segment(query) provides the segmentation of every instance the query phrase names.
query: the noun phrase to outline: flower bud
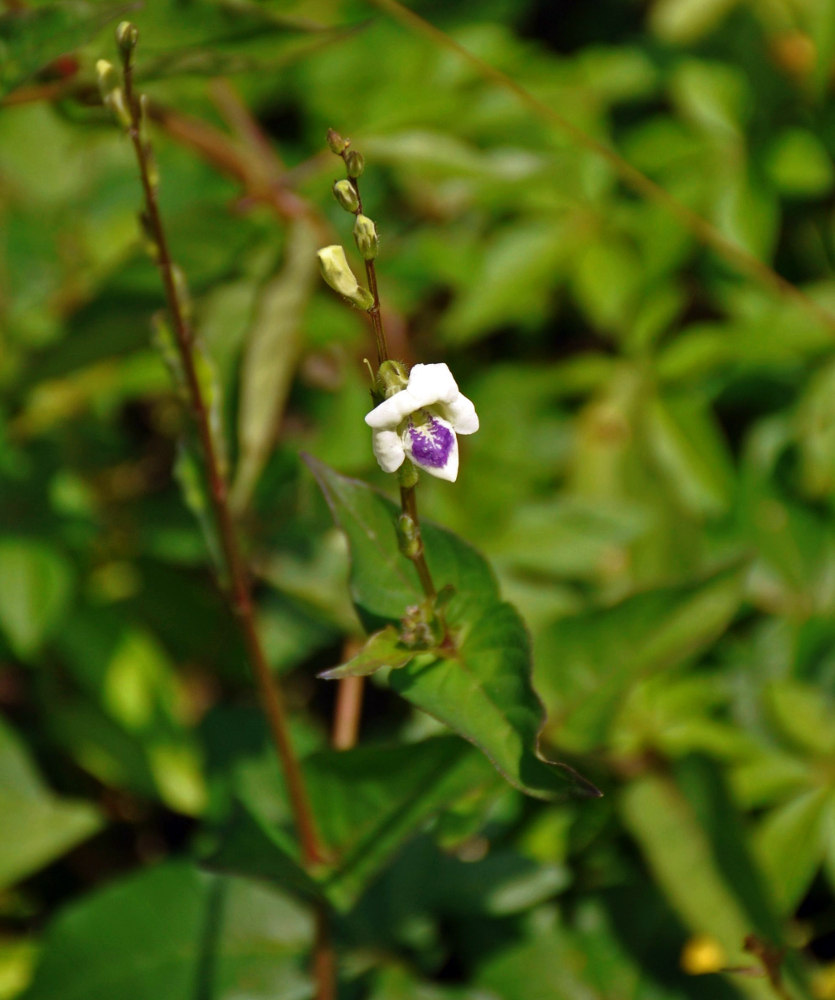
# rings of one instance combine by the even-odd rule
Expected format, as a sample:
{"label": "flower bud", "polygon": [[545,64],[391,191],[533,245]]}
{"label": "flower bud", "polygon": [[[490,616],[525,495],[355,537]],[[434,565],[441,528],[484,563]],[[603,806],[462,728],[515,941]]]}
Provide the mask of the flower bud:
{"label": "flower bud", "polygon": [[349,212],[354,213],[359,209],[359,199],[356,190],[350,180],[345,179],[334,182],[333,189],[334,196],[342,208]]}
{"label": "flower bud", "polygon": [[408,386],[409,378],[404,364],[398,360],[388,359],[381,364],[377,373],[376,382],[378,393],[383,399],[387,398],[399,392]]}
{"label": "flower bud", "polygon": [[332,152],[337,155],[341,155],[348,145],[348,141],[342,138],[342,136],[333,129],[329,129],[327,133],[327,143]]}
{"label": "flower bud", "polygon": [[361,176],[364,170],[364,158],[361,153],[351,150],[344,154],[344,159],[346,166],[347,173],[349,178],[355,179]]}
{"label": "flower bud", "polygon": [[377,257],[379,243],[375,223],[365,215],[359,214],[356,218],[353,232],[357,247],[364,260],[369,261]]}
{"label": "flower bud", "polygon": [[344,250],[341,245],[332,245],[321,249],[317,253],[321,272],[325,281],[330,287],[359,308],[366,310],[370,309],[374,303],[373,297],[369,291],[360,286],[347,261]]}
{"label": "flower bud", "polygon": [[107,60],[99,59],[96,64],[96,69],[99,89],[103,102],[113,113],[119,122],[128,129],[132,125],[131,118],[120,79],[113,65]]}
{"label": "flower bud", "polygon": [[139,34],[137,27],[129,21],[122,21],[116,29],[115,35],[117,44],[123,56],[128,57],[136,46]]}
{"label": "flower bud", "polygon": [[397,525],[397,533],[399,549],[403,555],[410,559],[415,559],[424,551],[419,527],[409,514],[404,513],[398,516]]}

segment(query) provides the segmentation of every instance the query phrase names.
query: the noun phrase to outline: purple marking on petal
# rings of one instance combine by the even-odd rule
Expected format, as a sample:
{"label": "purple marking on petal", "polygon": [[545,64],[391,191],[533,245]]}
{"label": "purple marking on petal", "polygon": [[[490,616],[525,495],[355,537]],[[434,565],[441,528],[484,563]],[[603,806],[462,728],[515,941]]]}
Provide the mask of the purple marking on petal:
{"label": "purple marking on petal", "polygon": [[417,426],[409,418],[408,433],[411,443],[412,458],[417,464],[432,468],[444,468],[455,445],[455,435],[450,429],[430,414],[426,414],[428,422]]}

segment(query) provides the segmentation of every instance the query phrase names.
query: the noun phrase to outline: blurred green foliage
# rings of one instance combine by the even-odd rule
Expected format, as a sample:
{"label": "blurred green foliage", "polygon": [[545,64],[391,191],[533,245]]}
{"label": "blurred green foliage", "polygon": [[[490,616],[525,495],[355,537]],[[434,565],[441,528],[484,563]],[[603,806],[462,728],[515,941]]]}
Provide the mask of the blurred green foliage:
{"label": "blurred green foliage", "polygon": [[[656,199],[639,196],[611,166],[440,41],[413,31],[364,0],[148,0],[143,4],[7,2],[0,13],[0,735],[0,999],[159,1000],[310,997],[311,897],[332,904],[342,992],[350,1000],[835,997],[835,326],[767,277],[745,275]],[[593,138],[609,146],[734,243],[835,315],[835,7],[826,0],[423,1],[412,7]],[[547,710],[543,750],[570,759],[606,793],[602,800],[533,801],[503,782],[476,751],[376,682],[368,689],[360,747],[342,754],[328,748],[334,688],[314,675],[341,662],[366,625],[382,623],[372,560],[356,568],[349,596],[347,547],[301,454],[389,491],[368,447],[367,326],[316,280],[314,248],[346,239],[345,218],[329,194],[339,171],[323,140],[332,125],[366,154],[363,199],[383,238],[378,273],[390,342],[404,360],[447,361],[481,416],[481,431],[464,442],[458,483],[420,482],[421,511],[483,552],[531,631],[535,686]],[[242,533],[257,582],[258,618],[272,667],[283,676],[311,796],[338,862],[318,881],[299,866],[283,789],[232,615],[220,597],[199,519],[206,501],[183,441],[186,424],[163,357],[162,291],[135,224],[141,195],[129,146],[96,99],[93,64],[115,56],[112,28],[127,13],[140,28],[137,83],[151,98],[162,207],[175,257],[187,277]],[[784,954],[782,995],[762,976],[716,970],[759,967],[747,935]]]}

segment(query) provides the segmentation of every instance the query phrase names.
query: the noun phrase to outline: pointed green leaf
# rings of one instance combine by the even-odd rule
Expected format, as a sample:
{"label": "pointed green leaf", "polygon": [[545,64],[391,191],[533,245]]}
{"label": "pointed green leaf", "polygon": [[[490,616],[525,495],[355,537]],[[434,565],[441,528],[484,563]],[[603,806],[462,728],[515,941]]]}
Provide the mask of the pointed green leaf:
{"label": "pointed green leaf", "polygon": [[86,802],[64,799],[54,795],[44,785],[13,731],[0,721],[0,888],[7,886],[33,873],[79,844],[100,829],[102,820],[97,810]]}
{"label": "pointed green leaf", "polygon": [[[421,525],[427,562],[437,587],[451,586],[455,596],[449,606],[447,620],[452,629],[457,652],[454,658],[419,659],[391,673],[386,682],[408,700],[475,744],[513,785],[534,796],[548,799],[566,791],[566,781],[588,794],[600,794],[567,765],[548,761],[538,751],[538,735],[543,723],[543,708],[532,688],[530,643],[524,624],[513,607],[498,600],[497,587],[485,559],[451,533],[430,524]],[[399,619],[408,605],[420,602],[424,596],[413,564],[399,553],[395,527],[398,508],[364,483],[343,477],[311,458],[307,458],[339,524],[348,537],[351,554],[351,592],[361,616],[366,620]]]}
{"label": "pointed green leaf", "polygon": [[[347,536],[352,555],[350,585],[352,598],[362,619],[369,629],[400,620],[408,606],[421,602],[425,596],[413,564],[399,552],[396,530],[396,519],[400,508],[363,482],[342,476],[310,456],[306,456],[305,460],[316,478],[329,504],[335,520]],[[488,600],[497,598],[497,587],[489,566],[478,552],[452,533],[432,524],[423,523],[422,530],[427,563],[438,586],[451,585],[459,595],[468,595],[478,599]]]}
{"label": "pointed green leaf", "polygon": [[249,332],[241,370],[238,421],[239,458],[232,493],[233,506],[240,511],[246,507],[274,442],[303,342],[302,322],[305,308],[318,272],[315,251],[321,240],[307,219],[301,218],[291,224],[288,234],[286,259],[282,269],[262,291],[254,323]]}
{"label": "pointed green leaf", "polygon": [[530,683],[531,662],[529,638],[523,622],[511,604],[498,601],[481,603],[452,600],[447,617],[458,647],[454,656],[427,662],[422,658],[388,675],[387,682],[391,688],[477,746],[511,784],[534,797],[550,799],[566,792],[566,782],[585,794],[598,795],[598,791],[567,765],[549,760],[539,752],[538,739],[544,716],[543,708]]}
{"label": "pointed green leaf", "polygon": [[[621,810],[626,826],[639,845],[656,880],[691,932],[706,935],[718,942],[725,954],[729,965],[749,965],[749,957],[743,951],[744,940],[754,927],[719,870],[708,838],[689,804],[671,779],[657,775],[644,775],[630,783],[623,791],[620,801]],[[765,1000],[773,996],[769,985],[761,981],[739,977],[739,987],[750,997]]]}
{"label": "pointed green leaf", "polygon": [[326,671],[318,675],[322,679],[333,680],[351,676],[369,676],[384,667],[397,669],[405,665],[417,655],[415,651],[404,646],[400,641],[399,635],[394,626],[386,626],[386,628],[370,636],[361,650],[343,665]]}
{"label": "pointed green leaf", "polygon": [[808,888],[822,862],[826,849],[823,833],[831,796],[830,788],[817,788],[800,794],[769,813],[757,831],[755,839],[755,849],[765,872],[777,906],[782,913],[790,914]]}

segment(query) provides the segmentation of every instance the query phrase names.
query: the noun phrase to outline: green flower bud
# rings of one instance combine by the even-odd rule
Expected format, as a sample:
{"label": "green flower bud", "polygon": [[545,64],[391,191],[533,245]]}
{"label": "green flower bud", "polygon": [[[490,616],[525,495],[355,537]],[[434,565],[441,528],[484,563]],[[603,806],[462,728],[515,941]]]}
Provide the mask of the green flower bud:
{"label": "green flower bud", "polygon": [[115,35],[117,44],[123,56],[128,57],[136,46],[139,34],[137,27],[129,21],[122,21],[116,29]]}
{"label": "green flower bud", "polygon": [[414,520],[409,514],[404,513],[398,516],[397,525],[397,533],[400,552],[410,559],[415,559],[422,553],[423,548],[420,530]]}
{"label": "green flower bud", "polygon": [[334,196],[342,208],[349,212],[354,213],[359,209],[359,199],[355,187],[348,178],[334,182],[333,189]]}
{"label": "green flower bud", "polygon": [[99,89],[104,105],[110,109],[117,119],[124,127],[129,128],[132,123],[130,114],[122,87],[120,78],[113,65],[107,60],[99,59],[96,64],[96,69]]}
{"label": "green flower bud", "polygon": [[375,223],[365,215],[359,214],[356,218],[353,232],[357,247],[364,260],[374,260],[377,256],[379,243]]}
{"label": "green flower bud", "polygon": [[383,399],[387,398],[406,388],[409,382],[409,377],[404,364],[399,361],[388,359],[381,364],[377,373],[376,384],[378,395]]}
{"label": "green flower bud", "polygon": [[344,156],[347,172],[349,178],[355,179],[361,176],[364,170],[364,158],[361,153],[354,150],[349,150]]}
{"label": "green flower bud", "polygon": [[350,301],[357,307],[368,311],[374,304],[374,299],[370,292],[359,284],[348,264],[344,250],[341,245],[333,245],[320,249],[317,253],[322,275],[326,283],[335,291]]}
{"label": "green flower bud", "polygon": [[337,155],[341,155],[348,145],[348,141],[342,138],[343,137],[333,129],[329,129],[327,133],[327,143],[332,152]]}

